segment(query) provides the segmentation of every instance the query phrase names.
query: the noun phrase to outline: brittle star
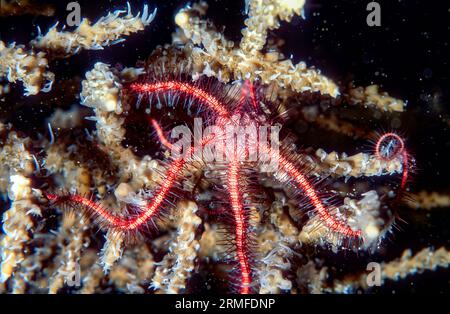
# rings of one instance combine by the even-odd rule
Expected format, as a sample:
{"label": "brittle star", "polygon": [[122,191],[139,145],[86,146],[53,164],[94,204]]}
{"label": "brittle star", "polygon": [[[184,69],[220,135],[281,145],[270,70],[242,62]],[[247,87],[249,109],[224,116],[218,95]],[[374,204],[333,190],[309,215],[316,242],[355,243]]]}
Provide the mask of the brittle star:
{"label": "brittle star", "polygon": [[[176,80],[161,81],[138,83],[132,83],[129,88],[138,94],[153,95],[168,95],[176,93],[193,99],[197,105],[203,105],[214,117],[214,122],[219,129],[224,129],[228,126],[239,127],[249,124],[262,125],[265,121],[264,112],[260,109],[253,84],[246,80],[242,85],[240,98],[236,99],[236,105],[230,107],[225,104],[223,100],[204,89],[198,84]],[[226,161],[226,179],[224,185],[226,189],[233,219],[233,224],[235,259],[237,263],[239,293],[244,294],[252,293],[254,285],[254,271],[251,265],[252,256],[250,235],[251,231],[249,217],[249,211],[246,205],[245,198],[248,193],[244,193],[246,188],[242,170],[249,162],[242,160],[241,155],[248,155],[249,147],[246,143],[243,147],[227,147],[228,157]],[[108,228],[121,234],[137,231],[154,219],[160,214],[164,202],[168,197],[176,182],[180,180],[184,169],[195,159],[191,157],[196,147],[190,146],[186,151],[174,158],[167,168],[164,181],[155,192],[153,198],[147,200],[147,205],[140,207],[137,215],[129,217],[118,216],[96,202],[75,194],[60,196],[56,194],[46,193],[47,198],[55,203],[70,203],[79,205],[88,210],[90,214],[99,218]],[[353,229],[343,221],[334,217],[331,206],[327,205],[313,183],[295,161],[282,152],[264,144],[257,145],[262,153],[272,160],[277,162],[278,168],[273,174],[274,178],[283,184],[289,184],[299,191],[306,200],[308,207],[312,207],[314,212],[329,231],[334,233],[344,238],[356,241],[363,241],[362,231]],[[166,148],[174,150],[174,145],[165,137],[164,132],[156,120],[150,119],[160,141]],[[218,136],[210,135],[201,140],[200,146],[204,147],[219,140]],[[252,167],[252,171],[258,171],[256,167]],[[265,163],[257,159],[256,162]]]}

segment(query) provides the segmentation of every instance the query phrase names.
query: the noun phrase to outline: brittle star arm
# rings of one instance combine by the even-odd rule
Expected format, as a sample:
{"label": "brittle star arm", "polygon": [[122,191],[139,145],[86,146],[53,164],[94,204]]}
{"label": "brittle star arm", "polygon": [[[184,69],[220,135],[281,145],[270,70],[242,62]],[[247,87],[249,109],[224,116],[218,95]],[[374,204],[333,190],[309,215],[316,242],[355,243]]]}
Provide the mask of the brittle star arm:
{"label": "brittle star arm", "polygon": [[178,148],[179,147],[175,147],[166,137],[163,130],[157,121],[153,119],[149,119],[149,121],[152,125],[155,130],[157,136],[162,145],[168,149],[172,151],[175,151],[173,150]]}
{"label": "brittle star arm", "polygon": [[248,98],[250,102],[253,110],[257,110],[258,106],[258,103],[255,92],[255,87],[247,78],[242,84],[241,94],[240,97],[238,105],[234,111],[235,114],[241,114],[242,111],[246,103],[246,101]]}
{"label": "brittle star arm", "polygon": [[362,239],[362,230],[353,230],[348,226],[334,218],[327,209],[307,177],[298,170],[295,165],[279,152],[268,148],[262,145],[261,148],[263,153],[267,153],[271,160],[276,160],[280,169],[285,172],[295,185],[298,188],[302,190],[313,206],[321,221],[332,231],[347,238]]}
{"label": "brittle star arm", "polygon": [[161,206],[164,202],[171,190],[180,173],[183,169],[186,163],[185,157],[181,156],[176,159],[169,165],[166,177],[160,188],[158,190],[154,198],[150,200],[139,214],[135,217],[131,219],[120,217],[112,214],[112,211],[105,208],[98,203],[92,200],[81,196],[77,194],[70,194],[72,195],[62,197],[56,194],[47,193],[45,194],[48,199],[52,201],[66,203],[73,203],[81,205],[88,210],[95,216],[97,216],[106,223],[108,227],[120,231],[131,231],[136,230],[158,214]]}
{"label": "brittle star arm", "polygon": [[239,179],[240,165],[236,154],[233,154],[229,164],[229,168],[227,172],[227,186],[232,210],[235,224],[235,240],[237,260],[239,264],[240,278],[240,294],[247,294],[250,292],[251,278],[251,270],[249,264],[248,247],[247,238],[248,222],[245,213],[242,200],[242,194],[239,185]]}
{"label": "brittle star arm", "polygon": [[[178,157],[169,165],[165,180],[164,181],[153,199],[146,205],[144,209],[139,215],[132,219],[123,218],[111,214],[111,210],[106,209],[98,203],[83,197],[76,194],[70,195],[62,201],[67,202],[72,202],[83,206],[105,221],[110,228],[113,228],[119,231],[131,231],[137,229],[158,214],[160,208],[186,164],[195,149],[194,147],[190,147],[186,152]],[[152,123],[157,133],[157,135],[164,146],[170,148],[174,147],[166,137],[158,123],[152,119]],[[46,194],[46,196],[49,200],[58,201],[62,198],[55,194]],[[202,147],[212,140],[214,140],[212,136],[204,138],[201,143]]]}
{"label": "brittle star arm", "polygon": [[179,92],[188,95],[195,98],[199,101],[207,106],[211,110],[221,116],[228,116],[229,112],[217,98],[198,87],[192,85],[188,83],[175,81],[169,81],[165,82],[145,83],[134,83],[129,86],[134,91],[138,93],[147,93],[172,92],[170,91]]}
{"label": "brittle star arm", "polygon": [[[243,195],[239,185],[240,179],[239,175],[240,171],[240,163],[238,155],[238,148],[234,146],[234,150],[228,152],[228,156],[231,157],[228,165],[227,176],[227,188],[233,216],[235,225],[234,230],[234,236],[235,240],[237,261],[239,265],[240,278],[239,291],[242,294],[249,294],[252,282],[251,269],[249,263],[249,248],[247,236],[248,227],[248,222],[243,204]],[[235,114],[240,115],[247,99],[249,97],[252,105],[256,110],[256,98],[254,92],[254,86],[249,80],[245,80],[243,84],[238,106],[234,110]],[[225,121],[219,121],[220,123]]]}

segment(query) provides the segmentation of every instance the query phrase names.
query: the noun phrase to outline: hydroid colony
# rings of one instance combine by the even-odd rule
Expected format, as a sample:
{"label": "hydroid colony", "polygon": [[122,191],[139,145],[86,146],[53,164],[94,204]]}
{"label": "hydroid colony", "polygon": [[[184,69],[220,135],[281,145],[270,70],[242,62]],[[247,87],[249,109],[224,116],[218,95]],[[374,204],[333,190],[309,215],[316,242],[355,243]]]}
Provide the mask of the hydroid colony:
{"label": "hydroid colony", "polygon": [[[373,130],[355,126],[329,113],[330,109],[345,105],[361,116],[371,110],[387,115],[407,110],[404,102],[379,91],[378,86],[352,87],[344,90],[318,70],[284,57],[267,37],[270,31],[303,12],[304,1],[273,0],[261,1],[246,1],[247,18],[240,43],[230,41],[206,19],[207,3],[201,2],[182,9],[175,15],[176,30],[171,43],[157,48],[139,67],[117,68],[101,62],[88,69],[81,85],[80,104],[70,111],[57,110],[49,120],[49,136],[34,140],[16,132],[14,124],[0,124],[1,146],[0,190],[9,198],[9,207],[3,212],[3,232],[1,240],[1,289],[5,292],[79,292],[176,293],[213,290],[247,293],[345,292],[368,288],[363,271],[335,280],[330,271],[314,253],[315,248],[324,248],[335,254],[350,250],[346,258],[357,259],[358,255],[350,252],[376,252],[394,229],[396,222],[396,208],[404,200],[414,162],[405,140],[394,132],[378,135]],[[49,60],[70,57],[86,49],[98,49],[119,43],[150,25],[158,17],[145,6],[141,13],[133,15],[130,9],[111,13],[93,23],[85,19],[73,32],[54,27],[26,45],[0,42],[0,75],[7,84],[2,93],[23,86],[25,96],[51,92],[57,79],[49,67]],[[175,158],[168,153],[173,149],[168,129],[181,124],[192,128],[195,117],[202,117],[206,125],[242,127],[249,124],[282,125],[279,153],[261,145],[261,150],[278,161],[278,171],[267,171],[265,161],[241,162],[235,150],[229,163],[215,163],[182,155]],[[352,137],[375,142],[373,149],[350,154],[322,149],[319,140],[315,147],[299,149],[303,140],[296,135],[295,121],[300,119],[304,123]],[[382,264],[382,280],[403,278],[412,273],[448,266],[450,255],[446,249],[424,249],[414,254],[407,250],[400,259]],[[79,118],[82,107],[90,108],[92,115],[83,120]],[[96,128],[93,132],[85,131],[85,120],[95,121]],[[220,139],[206,137],[202,147]],[[79,272],[81,281],[74,285],[72,280]],[[427,207],[411,200],[420,197],[412,195],[407,201]],[[137,126],[155,133],[139,132]],[[53,135],[55,127],[61,131]]]}

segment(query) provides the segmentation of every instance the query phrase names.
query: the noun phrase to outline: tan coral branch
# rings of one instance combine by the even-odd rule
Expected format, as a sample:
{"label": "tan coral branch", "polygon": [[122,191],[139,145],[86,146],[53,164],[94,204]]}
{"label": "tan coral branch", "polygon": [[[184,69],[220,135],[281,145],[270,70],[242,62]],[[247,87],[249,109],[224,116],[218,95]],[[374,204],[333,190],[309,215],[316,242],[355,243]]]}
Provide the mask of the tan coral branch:
{"label": "tan coral branch", "polygon": [[408,194],[408,199],[407,197],[406,203],[412,208],[420,208],[430,210],[430,209],[439,208],[450,207],[450,195],[446,194],[441,194],[437,192],[431,192],[423,190],[415,194]]}
{"label": "tan coral branch", "polygon": [[[442,247],[437,250],[433,250],[432,248],[425,248],[413,255],[412,251],[408,249],[404,251],[401,257],[386,263],[381,263],[381,280],[383,284],[387,280],[399,280],[416,274],[420,274],[426,271],[433,271],[439,267],[447,268],[450,264],[450,251],[443,247]],[[367,280],[367,273],[364,273],[357,277],[350,276],[341,280],[336,280],[331,288],[325,289],[337,293],[341,293],[347,291],[353,291],[359,288],[368,289]]]}
{"label": "tan coral branch", "polygon": [[180,214],[180,218],[178,221],[178,226],[176,238],[172,242],[169,248],[169,252],[159,264],[155,271],[155,274],[152,280],[152,285],[155,289],[164,291],[166,293],[178,293],[185,290],[188,276],[194,270],[195,262],[200,247],[199,242],[196,238],[195,231],[202,221],[196,214],[198,209],[196,204],[192,202],[182,202],[176,207]]}
{"label": "tan coral branch", "polygon": [[305,4],[304,0],[293,1],[285,0],[252,0],[248,2],[248,8],[245,9],[248,11],[248,17],[245,21],[246,28],[242,29],[242,37],[240,45],[240,49],[248,55],[261,51],[266,43],[268,30],[277,29],[280,25],[280,21],[285,21],[290,22],[294,15],[300,15]]}
{"label": "tan coral branch", "polygon": [[353,177],[370,176],[376,176],[402,173],[403,167],[402,155],[389,161],[385,161],[378,158],[376,156],[365,153],[360,153],[350,156],[344,153],[339,155],[337,152],[326,153],[323,149],[318,149],[315,156],[319,157],[317,170],[315,171],[329,173],[335,176]]}
{"label": "tan coral branch", "polygon": [[[278,27],[278,18],[289,20],[293,14],[300,13],[302,1],[297,4],[289,6],[290,1],[277,0],[270,3],[274,3],[263,17],[260,11],[264,9],[255,9],[248,21],[250,27],[242,32],[245,34],[243,41],[244,47],[235,47],[234,42],[228,40],[209,23],[199,17],[205,10],[203,5],[200,11],[197,6],[184,8],[175,16],[175,21],[182,31],[177,33],[174,38],[174,42],[191,42],[194,46],[190,48],[191,57],[197,69],[209,76],[213,75],[222,81],[226,82],[230,80],[247,79],[254,80],[259,79],[265,84],[274,83],[283,88],[289,88],[296,92],[312,91],[330,95],[336,97],[339,93],[337,86],[329,79],[321,74],[319,70],[308,68],[304,62],[294,65],[290,59],[286,59],[281,53],[273,51],[265,53],[255,49],[261,47],[261,42],[265,40],[266,35],[258,36],[260,42],[254,46],[249,44],[252,32],[259,31],[258,27],[255,23],[255,19],[265,19],[262,28]],[[258,6],[259,1],[255,1],[250,6]]]}
{"label": "tan coral branch", "polygon": [[149,156],[145,156],[141,159],[137,158],[133,153],[130,148],[123,147],[122,142],[125,136],[124,119],[120,115],[124,109],[122,103],[121,97],[122,83],[123,79],[132,80],[142,73],[142,69],[127,68],[120,72],[103,63],[98,62],[94,66],[94,68],[86,73],[86,79],[82,83],[82,89],[81,96],[83,105],[94,109],[95,116],[90,118],[96,122],[97,129],[96,133],[101,149],[110,156],[112,163],[118,166],[120,173],[118,174],[120,182],[132,180],[128,183],[132,185],[133,190],[137,190],[146,186],[152,186],[159,178],[158,172],[161,168],[156,160],[154,160]]}
{"label": "tan coral branch", "polygon": [[3,231],[5,233],[1,239],[1,273],[0,282],[4,282],[9,279],[18,266],[23,262],[26,256],[25,246],[30,240],[30,232],[34,225],[30,215],[41,215],[40,209],[35,203],[35,197],[32,188],[31,181],[28,177],[35,170],[34,161],[27,149],[29,142],[29,138],[21,138],[7,126],[0,123],[0,133],[9,131],[6,141],[0,149],[0,162],[2,166],[0,169],[0,191],[5,192],[6,188],[11,201],[11,205],[9,209],[3,213]]}
{"label": "tan coral branch", "polygon": [[126,11],[118,10],[100,18],[93,26],[88,19],[84,18],[81,23],[73,32],[57,31],[56,25],[49,30],[45,35],[40,35],[34,40],[31,43],[34,48],[45,50],[50,52],[58,56],[68,57],[77,53],[82,49],[95,50],[103,49],[103,47],[118,43],[124,40],[123,37],[142,30],[151,23],[156,14],[156,10],[152,13],[148,13],[148,6],[145,5],[141,16],[139,12],[136,16],[132,15],[129,3],[127,13],[124,17],[120,15]]}
{"label": "tan coral branch", "polygon": [[379,87],[376,85],[371,85],[366,87],[354,87],[350,89],[348,93],[351,101],[358,104],[362,104],[368,106],[373,106],[383,111],[394,112],[403,112],[406,105],[405,101],[391,97],[388,93],[379,91]]}

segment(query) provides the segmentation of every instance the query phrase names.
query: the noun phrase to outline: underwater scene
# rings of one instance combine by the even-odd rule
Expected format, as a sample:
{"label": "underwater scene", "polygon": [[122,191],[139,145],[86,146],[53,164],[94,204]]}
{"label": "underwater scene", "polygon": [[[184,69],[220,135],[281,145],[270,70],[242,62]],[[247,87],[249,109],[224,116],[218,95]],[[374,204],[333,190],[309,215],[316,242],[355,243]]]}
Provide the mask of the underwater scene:
{"label": "underwater scene", "polygon": [[297,0],[111,1],[0,0],[0,294],[410,294],[421,293],[448,294],[450,285],[450,166],[450,5],[444,1]]}

